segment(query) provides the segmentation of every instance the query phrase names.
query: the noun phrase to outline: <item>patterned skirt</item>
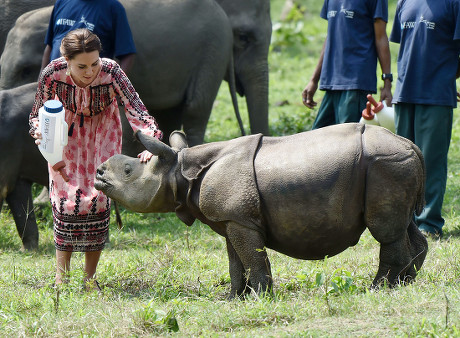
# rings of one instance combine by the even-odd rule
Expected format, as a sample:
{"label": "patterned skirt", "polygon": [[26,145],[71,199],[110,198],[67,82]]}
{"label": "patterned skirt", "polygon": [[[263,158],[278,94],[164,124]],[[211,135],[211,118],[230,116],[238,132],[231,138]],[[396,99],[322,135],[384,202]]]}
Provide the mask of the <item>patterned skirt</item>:
{"label": "patterned skirt", "polygon": [[95,251],[99,251],[104,248],[108,235],[108,230],[110,219],[110,209],[100,213],[95,214],[77,215],[65,215],[53,208],[54,238],[56,249],[60,251],[67,251],[71,252],[76,251],[82,252]]}

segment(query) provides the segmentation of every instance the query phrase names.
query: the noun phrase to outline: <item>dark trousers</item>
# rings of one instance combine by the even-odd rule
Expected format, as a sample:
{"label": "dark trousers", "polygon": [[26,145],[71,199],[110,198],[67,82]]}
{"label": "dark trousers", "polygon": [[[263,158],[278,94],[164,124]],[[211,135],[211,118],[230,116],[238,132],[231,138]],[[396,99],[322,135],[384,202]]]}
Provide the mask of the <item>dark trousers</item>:
{"label": "dark trousers", "polygon": [[368,92],[360,90],[326,90],[315,120],[311,129],[316,129],[331,125],[349,122],[359,122],[363,110],[366,106]]}
{"label": "dark trousers", "polygon": [[447,179],[447,162],[452,130],[453,112],[453,108],[448,106],[419,105],[417,104],[399,103],[395,105],[395,119],[396,133],[413,141],[421,150],[425,159],[426,169],[426,178],[425,193],[426,205],[422,214],[415,218],[419,229],[434,233],[442,234],[442,228],[444,224],[444,220],[441,214]]}

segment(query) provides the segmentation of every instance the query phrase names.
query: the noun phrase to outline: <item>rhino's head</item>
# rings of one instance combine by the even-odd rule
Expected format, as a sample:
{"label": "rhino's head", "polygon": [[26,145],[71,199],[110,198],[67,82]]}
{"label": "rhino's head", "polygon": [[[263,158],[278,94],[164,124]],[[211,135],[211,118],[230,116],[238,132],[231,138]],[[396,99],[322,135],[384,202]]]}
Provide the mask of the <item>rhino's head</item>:
{"label": "rhino's head", "polygon": [[100,190],[112,199],[121,203],[129,209],[138,212],[170,212],[175,210],[175,170],[178,164],[177,157],[178,151],[187,146],[184,133],[176,132],[171,134],[170,141],[171,147],[152,137],[146,135],[137,131],[136,136],[146,148],[150,152],[155,155],[148,163],[141,163],[138,158],[134,158],[123,155],[115,155],[98,167],[95,183],[96,189]]}

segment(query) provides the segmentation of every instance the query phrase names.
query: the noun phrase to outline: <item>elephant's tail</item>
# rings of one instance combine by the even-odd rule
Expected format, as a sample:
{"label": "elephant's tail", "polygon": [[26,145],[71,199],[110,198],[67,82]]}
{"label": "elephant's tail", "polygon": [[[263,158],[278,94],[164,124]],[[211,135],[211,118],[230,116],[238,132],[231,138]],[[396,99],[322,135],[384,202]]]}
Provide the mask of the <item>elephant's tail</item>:
{"label": "elephant's tail", "polygon": [[246,135],[245,131],[239,110],[237,97],[236,92],[236,84],[235,75],[234,64],[233,53],[231,53],[230,61],[228,67],[228,81],[229,89],[231,96],[232,102],[237,120],[241,131],[242,136]]}

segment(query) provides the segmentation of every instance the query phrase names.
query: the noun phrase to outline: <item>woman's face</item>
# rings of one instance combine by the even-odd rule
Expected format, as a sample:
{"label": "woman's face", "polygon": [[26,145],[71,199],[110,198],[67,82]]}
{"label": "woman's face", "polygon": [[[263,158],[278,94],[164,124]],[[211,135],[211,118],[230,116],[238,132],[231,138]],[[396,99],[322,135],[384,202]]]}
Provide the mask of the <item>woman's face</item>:
{"label": "woman's face", "polygon": [[101,61],[99,57],[99,53],[97,50],[90,52],[77,54],[74,58],[70,59],[66,58],[67,63],[70,68],[70,73],[74,81],[78,86],[83,87],[87,86],[94,81],[100,70],[101,66]]}

